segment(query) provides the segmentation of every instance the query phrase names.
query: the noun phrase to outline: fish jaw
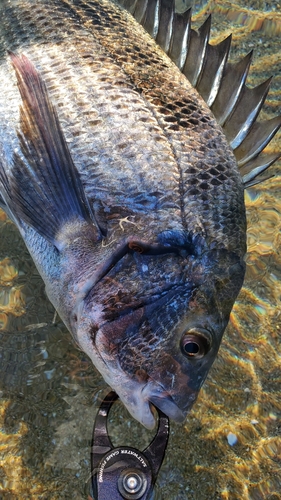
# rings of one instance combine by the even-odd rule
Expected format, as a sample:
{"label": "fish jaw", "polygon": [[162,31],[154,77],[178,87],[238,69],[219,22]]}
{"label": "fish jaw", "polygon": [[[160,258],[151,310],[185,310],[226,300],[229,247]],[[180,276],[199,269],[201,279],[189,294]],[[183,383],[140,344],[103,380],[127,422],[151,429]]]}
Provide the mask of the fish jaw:
{"label": "fish jaw", "polygon": [[[147,382],[141,381],[139,377],[131,377],[122,370],[118,362],[109,363],[105,361],[98,349],[95,354],[91,350],[91,358],[94,365],[98,368],[104,379],[112,389],[116,392],[126,408],[133,418],[139,422],[148,429],[153,429],[156,424],[156,419],[155,412],[153,412],[152,405],[158,408],[170,418],[178,423],[182,423],[187,415],[182,411],[163,387],[159,384],[150,380]],[[196,398],[192,396],[191,406]]]}
{"label": "fish jaw", "polygon": [[[91,339],[78,331],[77,336],[80,340],[80,346],[89,356],[94,364],[110,387],[115,391],[131,415],[146,428],[153,429],[156,423],[156,418],[152,408],[153,406],[159,409],[172,420],[182,424],[197,398],[200,389],[208,373],[210,367],[216,355],[214,348],[207,358],[200,363],[187,363],[178,352],[179,348],[176,344],[172,353],[165,352],[165,346],[160,347],[160,357],[152,352],[148,359],[144,356],[141,362],[137,362],[138,368],[131,363],[127,364],[123,357],[124,353],[120,347],[122,342],[116,340],[121,330],[125,333],[129,324],[140,324],[140,319],[144,314],[144,310],[141,308],[111,323],[104,324]],[[130,356],[131,352],[127,352],[125,356]],[[80,339],[84,337],[84,343]]]}
{"label": "fish jaw", "polygon": [[[134,360],[133,351],[130,346],[124,349],[124,344],[131,337],[130,332],[131,326],[134,325],[137,332],[146,317],[150,315],[150,308],[140,307],[134,311],[111,322],[104,323],[99,329],[88,324],[89,314],[83,311],[80,315],[80,328],[77,332],[80,346],[89,356],[94,364],[110,387],[115,391],[131,415],[148,429],[154,429],[156,421],[152,406],[156,407],[177,423],[182,423],[197,397],[200,388],[203,383],[216,354],[213,349],[208,358],[199,363],[187,363],[180,351],[180,340],[173,342],[174,346],[170,346],[171,352],[167,351],[166,346],[157,341],[158,346],[153,350],[143,353],[137,349],[136,354],[136,364]],[[154,303],[151,307],[155,309],[157,315],[157,307]],[[97,310],[95,306],[95,318],[97,321]],[[100,310],[100,323],[102,315]],[[91,335],[84,333],[90,331]],[[161,306],[159,311],[161,315]]]}
{"label": "fish jaw", "polygon": [[[151,409],[151,406],[146,396],[144,389],[147,384],[133,379],[124,372],[121,368],[117,358],[114,355],[114,349],[109,344],[109,338],[105,339],[107,350],[105,347],[100,332],[96,332],[94,327],[88,328],[87,322],[88,318],[83,318],[83,312],[80,316],[80,324],[77,330],[76,336],[79,340],[79,344],[83,351],[87,353],[94,365],[103,377],[105,381],[117,394],[131,415],[145,427],[149,429],[154,429],[156,421]],[[91,333],[89,336],[89,330]]]}
{"label": "fish jaw", "polygon": [[118,394],[121,400],[132,416],[145,427],[149,429],[154,429],[156,422],[155,414],[152,410],[152,405],[160,410],[171,419],[179,423],[183,422],[186,416],[177,405],[169,394],[167,394],[164,388],[151,380],[146,383],[142,383],[128,378],[124,380],[121,386],[117,384],[113,388]]}
{"label": "fish jaw", "polygon": [[[131,415],[135,419],[148,429],[154,429],[156,422],[156,417],[151,406],[157,407],[173,420],[177,422],[182,422],[185,418],[186,414],[182,412],[169,393],[157,382],[150,379],[145,370],[138,370],[133,375],[128,371],[123,370],[120,361],[120,354],[122,358],[122,354],[118,349],[118,343],[114,337],[120,333],[120,329],[125,332],[127,327],[133,323],[139,324],[144,312],[142,307],[111,323],[106,323],[98,329],[88,323],[89,319],[89,313],[80,306],[79,317],[79,324],[76,335],[79,340],[80,347],[88,354],[95,367],[96,367],[110,387],[115,391]],[[97,310],[95,308],[95,319],[98,319]],[[191,405],[196,397],[192,397]]]}

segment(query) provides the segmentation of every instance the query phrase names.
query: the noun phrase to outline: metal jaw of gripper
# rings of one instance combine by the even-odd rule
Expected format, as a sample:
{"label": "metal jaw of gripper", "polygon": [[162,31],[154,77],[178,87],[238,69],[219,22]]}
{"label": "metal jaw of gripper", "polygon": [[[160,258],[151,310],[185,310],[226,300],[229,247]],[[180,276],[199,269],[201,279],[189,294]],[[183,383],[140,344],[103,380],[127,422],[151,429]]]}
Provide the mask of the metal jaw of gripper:
{"label": "metal jaw of gripper", "polygon": [[118,395],[112,391],[104,399],[101,404],[95,420],[93,433],[91,453],[92,483],[93,494],[95,500],[120,500],[124,499],[135,500],[149,500],[160,468],[164,458],[169,436],[169,418],[157,408],[158,416],[158,428],[155,437],[147,448],[142,452],[135,448],[124,446],[114,447],[108,435],[107,426],[107,420],[110,409],[114,402],[118,399]]}

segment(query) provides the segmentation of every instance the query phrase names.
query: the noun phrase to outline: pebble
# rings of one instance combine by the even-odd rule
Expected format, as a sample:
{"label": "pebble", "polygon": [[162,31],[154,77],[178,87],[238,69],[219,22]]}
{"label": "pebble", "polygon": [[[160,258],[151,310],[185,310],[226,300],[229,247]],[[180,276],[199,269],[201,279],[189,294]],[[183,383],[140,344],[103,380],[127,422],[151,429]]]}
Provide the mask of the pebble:
{"label": "pebble", "polygon": [[277,415],[272,412],[269,413],[269,418],[274,421],[278,420],[277,419]]}
{"label": "pebble", "polygon": [[232,446],[236,444],[238,440],[237,436],[234,433],[230,432],[227,436],[227,440],[229,445]]}

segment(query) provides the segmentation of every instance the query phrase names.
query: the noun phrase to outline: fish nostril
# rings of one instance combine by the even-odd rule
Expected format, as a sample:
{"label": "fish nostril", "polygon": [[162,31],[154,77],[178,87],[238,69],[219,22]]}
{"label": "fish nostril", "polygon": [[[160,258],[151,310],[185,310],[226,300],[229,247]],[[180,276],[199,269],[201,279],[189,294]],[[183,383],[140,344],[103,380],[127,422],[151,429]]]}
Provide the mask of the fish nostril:
{"label": "fish nostril", "polygon": [[209,351],[210,345],[207,339],[203,335],[193,332],[191,332],[184,335],[181,342],[181,348],[184,355],[190,359],[199,359],[203,357]]}
{"label": "fish nostril", "polygon": [[148,374],[145,370],[140,368],[141,369],[136,370],[135,375],[138,381],[138,382],[142,383],[143,382],[147,382],[148,378],[149,378]]}
{"label": "fish nostril", "polygon": [[130,242],[129,242],[128,246],[130,250],[134,250],[132,251],[139,253],[144,253],[145,251],[144,245],[143,247],[140,243],[136,242],[132,242],[134,241]]}

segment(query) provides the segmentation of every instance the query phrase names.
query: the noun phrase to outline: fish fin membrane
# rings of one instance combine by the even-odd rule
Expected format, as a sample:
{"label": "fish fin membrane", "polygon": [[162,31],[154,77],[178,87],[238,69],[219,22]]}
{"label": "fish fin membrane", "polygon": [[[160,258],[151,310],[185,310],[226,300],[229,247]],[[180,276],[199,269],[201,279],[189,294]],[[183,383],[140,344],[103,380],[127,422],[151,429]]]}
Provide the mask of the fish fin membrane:
{"label": "fish fin membrane", "polygon": [[77,219],[87,221],[93,226],[95,219],[87,200],[78,172],[73,162],[55,109],[49,99],[47,90],[44,81],[28,58],[11,53],[10,57],[16,73],[17,81],[23,104],[20,109],[20,129],[18,133],[21,151],[21,155],[15,152],[13,156],[13,164],[8,174],[4,164],[0,165],[0,181],[2,196],[6,204],[19,225],[22,220],[33,228],[42,236],[54,244],[56,236],[65,223]]}
{"label": "fish fin membrane", "polygon": [[5,210],[6,206],[6,204],[4,200],[0,194],[0,208]]}
{"label": "fish fin membrane", "polygon": [[[190,9],[181,14],[175,12],[175,0],[119,0],[119,4],[130,12],[155,40],[185,75],[209,106],[218,122],[222,127],[237,160],[239,168],[247,163],[248,174],[245,181],[242,173],[244,184],[247,188],[250,182],[259,183],[265,179],[264,172],[280,155],[269,155],[268,160],[264,154],[257,162],[263,164],[263,169],[257,174],[255,161],[280,128],[281,124],[281,116],[262,123],[257,121],[259,114],[268,92],[271,80],[269,79],[258,86],[250,89],[245,85],[252,57],[252,52],[236,63],[229,63],[228,58],[231,41],[231,35],[217,45],[211,45],[209,41],[211,22],[210,15],[197,32],[190,27],[191,17]],[[253,168],[252,172],[248,169]]]}
{"label": "fish fin membrane", "polygon": [[9,189],[9,182],[7,177],[6,172],[5,166],[3,162],[3,158],[0,161],[0,208],[5,211],[8,216],[14,223],[19,225],[19,222],[14,215],[11,210],[8,203],[9,203],[10,196]]}

